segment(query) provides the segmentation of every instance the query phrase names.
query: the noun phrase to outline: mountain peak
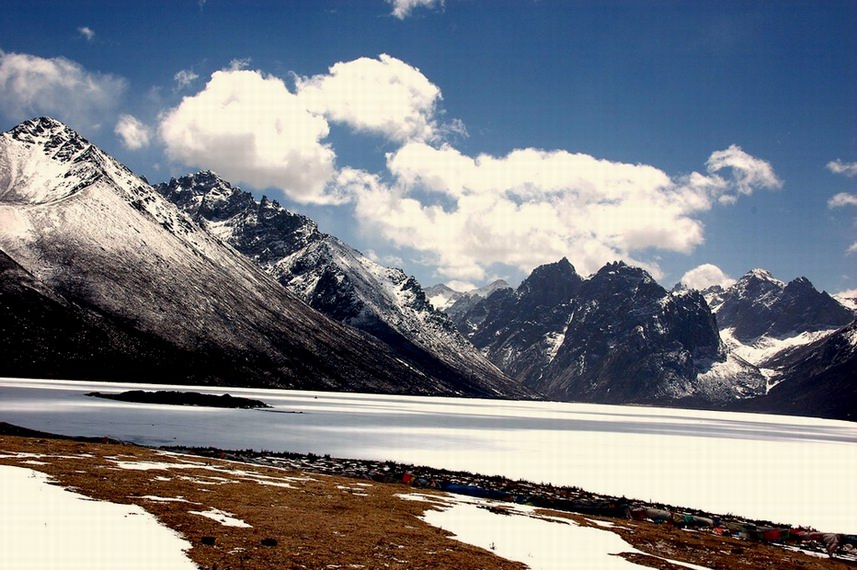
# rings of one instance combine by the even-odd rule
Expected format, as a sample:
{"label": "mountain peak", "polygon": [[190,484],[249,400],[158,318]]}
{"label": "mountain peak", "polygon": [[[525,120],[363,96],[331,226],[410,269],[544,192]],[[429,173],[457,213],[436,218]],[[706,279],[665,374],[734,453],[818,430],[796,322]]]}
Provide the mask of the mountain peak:
{"label": "mountain peak", "polygon": [[39,138],[52,138],[56,136],[62,136],[66,139],[77,138],[81,138],[75,131],[60,121],[48,116],[44,116],[25,121],[13,128],[10,132],[15,140],[21,140],[25,142],[33,142],[32,139]]}
{"label": "mountain peak", "polygon": [[92,145],[75,131],[63,123],[50,117],[44,116],[23,122],[8,132],[12,140],[32,146],[43,147],[45,155],[56,160],[67,162],[75,158],[83,151],[87,150]]}
{"label": "mountain peak", "polygon": [[575,278],[580,279],[573,266],[566,257],[564,257],[556,262],[541,265],[535,268],[525,282],[535,278],[541,278],[549,276],[556,276],[573,279]]}
{"label": "mountain peak", "polygon": [[761,268],[754,268],[745,274],[741,279],[746,281],[753,280],[767,281],[783,287],[783,282],[775,278],[768,270]]}

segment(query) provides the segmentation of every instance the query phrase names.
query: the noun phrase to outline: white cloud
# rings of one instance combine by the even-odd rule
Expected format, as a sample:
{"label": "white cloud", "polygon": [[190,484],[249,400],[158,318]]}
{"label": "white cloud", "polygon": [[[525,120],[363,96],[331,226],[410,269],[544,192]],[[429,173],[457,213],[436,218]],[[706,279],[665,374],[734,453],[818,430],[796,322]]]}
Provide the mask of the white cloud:
{"label": "white cloud", "polygon": [[392,15],[398,19],[402,20],[409,16],[413,10],[419,7],[432,8],[443,8],[444,4],[444,0],[386,0],[393,7]]}
{"label": "white cloud", "polygon": [[836,207],[851,206],[857,206],[857,195],[845,193],[838,193],[828,200],[828,207],[832,208]]}
{"label": "white cloud", "polygon": [[371,260],[386,267],[392,267],[401,268],[405,266],[404,258],[394,255],[381,255],[372,249],[366,250],[366,256]]}
{"label": "white cloud", "polygon": [[227,69],[230,71],[234,71],[247,69],[251,63],[251,58],[236,58],[231,60],[229,65]]}
{"label": "white cloud", "polygon": [[832,172],[838,174],[844,174],[845,176],[852,177],[857,176],[857,162],[845,163],[838,159],[828,163],[827,168]]}
{"label": "white cloud", "polygon": [[473,290],[479,288],[471,282],[456,280],[450,280],[445,283],[445,285],[454,291],[459,292],[469,292]]}
{"label": "white cloud", "polygon": [[703,290],[712,286],[717,285],[726,288],[735,283],[735,279],[731,278],[718,267],[712,264],[703,264],[690,270],[684,274],[680,281],[688,287],[692,289]]}
{"label": "white cloud", "polygon": [[181,70],[175,74],[174,79],[176,82],[178,89],[183,89],[187,87],[192,83],[200,76],[196,73],[191,70]]}
{"label": "white cloud", "polygon": [[150,129],[136,118],[128,114],[124,114],[119,117],[114,129],[114,133],[118,135],[123,145],[126,149],[137,150],[148,146],[150,142]]}
{"label": "white cloud", "polygon": [[[641,257],[653,249],[689,253],[704,241],[704,228],[696,214],[708,210],[725,195],[747,194],[757,187],[777,187],[781,184],[767,164],[734,147],[712,154],[710,175],[695,173],[676,180],[653,166],[612,162],[583,154],[522,148],[501,157],[482,155],[472,158],[447,145],[438,148],[412,141],[386,158],[393,183],[385,185],[377,175],[351,170],[344,192],[355,196],[355,215],[364,227],[374,230],[399,247],[416,249],[429,255],[443,277],[482,282],[493,264],[503,264],[525,271],[567,255],[583,274],[594,272],[606,262],[620,258],[647,269],[660,278],[659,266]],[[735,174],[730,180],[715,173],[728,165]]]}
{"label": "white cloud", "polygon": [[0,112],[13,120],[21,121],[37,115],[51,115],[79,129],[91,127],[100,123],[105,113],[113,111],[127,87],[126,79],[112,75],[89,72],[77,63],[62,57],[44,58],[28,54],[8,53],[0,51]]}
{"label": "white cloud", "polygon": [[87,42],[92,42],[96,34],[92,29],[86,26],[77,28],[77,30],[82,37],[86,39]]}
{"label": "white cloud", "polygon": [[[402,142],[409,140],[432,140],[438,136],[438,127],[436,119],[436,108],[441,98],[440,89],[429,81],[419,70],[389,55],[381,54],[378,59],[362,58],[333,65],[327,74],[297,79],[297,93],[311,111],[324,115],[331,121],[345,124],[356,130],[384,135],[393,141]],[[463,127],[460,121],[447,128],[460,131]]]}
{"label": "white cloud", "polygon": [[334,174],[335,155],[332,149],[321,141],[328,135],[329,128],[325,119],[308,111],[299,98],[290,92],[282,80],[257,71],[231,69],[215,72],[201,92],[184,98],[181,104],[161,115],[159,131],[165,143],[168,157],[185,165],[215,169],[227,179],[262,189],[269,187],[279,188],[293,200],[303,203],[342,203],[346,197],[328,192],[327,185]]}
{"label": "white cloud", "polygon": [[733,144],[725,150],[712,153],[706,164],[709,173],[714,174],[728,168],[732,170],[735,181],[735,188],[742,194],[750,195],[755,187],[774,189],[781,188],[783,183],[775,174],[771,165],[767,162],[749,155],[738,146]]}

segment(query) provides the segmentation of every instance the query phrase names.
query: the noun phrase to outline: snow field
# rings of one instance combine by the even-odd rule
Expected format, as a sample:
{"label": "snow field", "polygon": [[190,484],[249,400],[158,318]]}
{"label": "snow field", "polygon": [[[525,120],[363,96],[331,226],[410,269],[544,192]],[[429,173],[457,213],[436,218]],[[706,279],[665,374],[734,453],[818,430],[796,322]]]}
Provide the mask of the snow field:
{"label": "snow field", "polygon": [[[852,480],[857,468],[857,425],[848,422],[784,416],[543,402],[531,402],[221,388],[217,391],[191,387],[0,379],[0,415],[5,421],[34,429],[86,436],[107,436],[148,445],[213,446],[226,449],[262,449],[403,462],[580,487],[590,491],[772,521],[778,524],[809,525],[826,532],[857,532],[857,491]],[[255,397],[273,406],[275,410],[304,412],[300,414],[131,404],[83,397],[90,391],[122,391],[131,389],[181,389]]]}
{"label": "snow field", "polygon": [[48,568],[85,568],[94,570],[137,569],[191,570],[198,568],[184,553],[192,545],[173,531],[159,524],[154,517],[138,506],[96,501],[50,484],[50,478],[43,473],[18,467],[0,466],[0,567],[19,570],[42,570]]}

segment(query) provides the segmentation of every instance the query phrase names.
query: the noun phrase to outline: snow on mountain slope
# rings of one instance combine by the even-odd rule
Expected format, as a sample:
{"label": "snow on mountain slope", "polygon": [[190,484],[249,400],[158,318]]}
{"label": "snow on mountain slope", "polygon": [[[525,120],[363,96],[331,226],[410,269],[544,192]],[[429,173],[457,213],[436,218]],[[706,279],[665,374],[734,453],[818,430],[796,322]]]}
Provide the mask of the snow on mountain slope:
{"label": "snow on mountain slope", "polygon": [[766,362],[785,350],[814,342],[834,332],[854,318],[854,313],[826,293],[817,291],[808,279],[802,277],[785,284],[763,269],[754,269],[743,276],[732,286],[724,290],[706,292],[706,297],[716,316],[722,339],[730,351],[754,365],[764,367]]}
{"label": "snow on mountain slope", "polygon": [[527,390],[506,377],[458,333],[450,320],[431,306],[418,282],[399,269],[383,267],[333,236],[319,232],[316,224],[308,218],[291,212],[264,197],[258,202],[250,194],[232,186],[212,172],[201,172],[158,185],[156,189],[209,231],[254,261],[283,285],[316,309],[335,319],[363,330],[389,345],[410,365],[418,369],[449,377],[451,382],[458,382],[489,395],[527,395]]}
{"label": "snow on mountain slope", "polygon": [[464,292],[456,291],[444,284],[438,284],[424,289],[427,300],[431,303],[434,308],[443,311],[447,309],[464,295]]}
{"label": "snow on mountain slope", "polygon": [[853,421],[857,420],[857,344],[857,318],[847,325],[812,342],[783,350],[765,362],[775,373],[775,381],[765,396],[743,403],[742,409],[753,411],[774,411],[778,413],[796,414],[841,419]]}
{"label": "snow on mountain slope", "polygon": [[[40,333],[32,339],[47,351],[56,346],[51,321],[32,316],[36,301],[29,292],[39,291],[55,300],[50,319],[71,315],[84,332],[98,330],[97,337],[113,344],[117,362],[144,363],[157,375],[152,381],[192,380],[207,383],[313,388],[403,393],[486,395],[485,391],[452,382],[442,376],[412,369],[381,342],[323,316],[286,291],[255,264],[209,234],[135,175],[64,125],[48,117],[23,123],[0,137],[0,167],[3,195],[0,201],[0,250],[7,255],[8,275],[26,277],[32,285],[3,288],[3,302],[29,320],[2,327],[5,335],[28,337],[31,326]],[[73,346],[67,360],[75,363],[78,377],[90,377],[98,367],[95,349],[86,354],[86,347]],[[61,378],[64,368],[60,366],[52,372]]]}
{"label": "snow on mountain slope", "polygon": [[834,296],[837,301],[845,307],[855,312],[855,315],[857,315],[857,296],[850,296],[847,294],[838,294]]}
{"label": "snow on mountain slope", "polygon": [[459,297],[453,300],[446,308],[442,310],[454,320],[456,320],[458,316],[466,313],[482,300],[487,298],[497,291],[512,288],[504,280],[500,279],[492,282],[485,286],[462,293]]}

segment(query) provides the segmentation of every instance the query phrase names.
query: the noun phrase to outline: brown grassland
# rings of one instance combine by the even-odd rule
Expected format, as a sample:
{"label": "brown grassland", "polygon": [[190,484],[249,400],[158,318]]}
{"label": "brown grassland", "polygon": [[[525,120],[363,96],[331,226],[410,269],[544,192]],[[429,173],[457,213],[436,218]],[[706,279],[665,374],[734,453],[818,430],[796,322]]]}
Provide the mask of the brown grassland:
{"label": "brown grassland", "polygon": [[[427,509],[439,507],[431,502],[405,501],[396,495],[417,491],[403,484],[386,484],[171,453],[131,445],[3,435],[0,441],[0,464],[24,467],[47,473],[59,485],[98,500],[139,505],[192,543],[187,555],[202,569],[374,568],[509,569],[526,567],[496,556],[491,552],[459,542],[418,518]],[[656,568],[680,568],[656,556],[719,569],[795,568],[818,569],[857,567],[854,562],[819,558],[773,546],[678,529],[652,523],[613,519],[613,531],[645,554],[629,553],[621,555],[639,565]],[[226,526],[190,511],[203,511],[217,508],[251,525],[247,528]],[[594,526],[593,518],[562,512],[549,513],[585,526]],[[150,462],[148,470],[121,468],[131,463]],[[180,498],[184,501],[160,501],[150,497]],[[429,494],[437,492],[420,489],[418,493]]]}

